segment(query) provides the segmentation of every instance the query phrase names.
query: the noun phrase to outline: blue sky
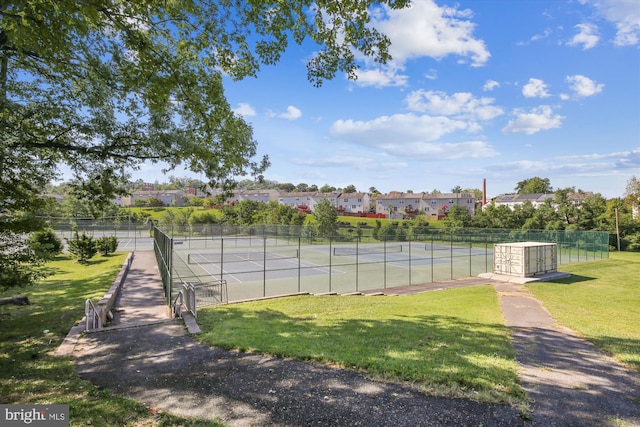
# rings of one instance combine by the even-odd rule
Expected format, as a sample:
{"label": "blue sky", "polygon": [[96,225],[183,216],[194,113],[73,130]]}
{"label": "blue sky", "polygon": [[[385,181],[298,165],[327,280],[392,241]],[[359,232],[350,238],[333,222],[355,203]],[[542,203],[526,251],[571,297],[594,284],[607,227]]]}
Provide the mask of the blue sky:
{"label": "blue sky", "polygon": [[[485,177],[489,197],[512,191],[518,182],[535,176],[549,178],[554,189],[568,187],[601,193],[606,197],[622,196],[629,178],[640,175],[640,4],[635,0],[577,0],[573,1],[515,0],[450,1],[414,0],[410,9],[378,12],[375,25],[391,38],[393,61],[384,67],[362,61],[357,82],[340,75],[316,89],[306,79],[305,60],[313,53],[314,45],[291,46],[278,65],[262,68],[257,78],[226,82],[227,98],[234,109],[253,125],[260,155],[268,154],[273,164],[264,176],[270,180],[342,187],[353,183],[360,192],[375,186],[379,191],[450,191],[453,187],[480,188]],[[158,168],[144,168],[133,175],[151,182],[166,180],[152,173]],[[174,176],[189,176],[176,170]]]}

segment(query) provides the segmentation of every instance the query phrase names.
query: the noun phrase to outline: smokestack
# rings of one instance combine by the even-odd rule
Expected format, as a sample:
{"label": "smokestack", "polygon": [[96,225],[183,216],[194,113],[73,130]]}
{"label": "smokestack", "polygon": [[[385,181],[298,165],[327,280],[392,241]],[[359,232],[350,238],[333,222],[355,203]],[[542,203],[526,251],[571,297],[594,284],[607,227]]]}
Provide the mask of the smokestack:
{"label": "smokestack", "polygon": [[484,178],[483,181],[482,198],[482,205],[483,207],[486,203],[486,178]]}

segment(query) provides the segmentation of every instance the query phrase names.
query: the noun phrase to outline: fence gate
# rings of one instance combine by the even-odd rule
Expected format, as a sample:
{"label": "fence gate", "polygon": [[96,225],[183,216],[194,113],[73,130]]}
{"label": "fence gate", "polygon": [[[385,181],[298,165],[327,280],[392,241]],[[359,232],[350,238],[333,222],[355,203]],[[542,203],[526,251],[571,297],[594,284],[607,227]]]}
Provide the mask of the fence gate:
{"label": "fence gate", "polygon": [[188,282],[183,284],[183,302],[188,310],[197,318],[197,308],[200,307],[223,304],[228,303],[227,284],[226,280],[215,279],[210,281],[201,283],[195,283]]}

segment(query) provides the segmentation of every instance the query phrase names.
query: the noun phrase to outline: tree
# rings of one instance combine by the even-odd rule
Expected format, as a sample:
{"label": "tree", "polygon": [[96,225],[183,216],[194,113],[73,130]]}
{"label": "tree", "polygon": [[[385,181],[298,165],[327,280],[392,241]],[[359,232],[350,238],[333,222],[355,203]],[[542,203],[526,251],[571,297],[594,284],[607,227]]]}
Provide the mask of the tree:
{"label": "tree", "polygon": [[470,212],[465,207],[454,205],[449,209],[448,215],[443,219],[443,224],[447,227],[453,228],[462,227],[466,227],[470,226],[472,222],[472,218]]}
{"label": "tree", "polygon": [[330,203],[327,199],[322,199],[316,206],[313,213],[316,220],[318,233],[321,237],[330,237],[336,235],[338,230],[338,217],[337,210]]}
{"label": "tree", "polygon": [[84,231],[80,235],[76,229],[73,239],[67,239],[68,244],[67,245],[69,253],[73,255],[77,259],[79,263],[86,263],[90,259],[97,254],[98,249],[95,241],[92,237],[87,235]]}
{"label": "tree", "polygon": [[542,193],[546,194],[554,192],[550,184],[550,180],[546,178],[533,177],[533,178],[526,179],[517,183],[515,190],[518,194],[531,194]]}
{"label": "tree", "polygon": [[147,204],[147,206],[152,207],[160,207],[164,206],[164,204],[159,198],[155,196],[151,196],[146,200]]}
{"label": "tree", "polygon": [[462,193],[463,190],[462,189],[459,185],[456,186],[450,191],[455,194],[456,193]]}
{"label": "tree", "polygon": [[328,193],[335,192],[336,190],[336,188],[327,184],[326,184],[319,188],[321,189],[317,190],[322,193]]}
{"label": "tree", "polygon": [[95,242],[97,251],[101,253],[102,255],[106,256],[117,251],[118,244],[118,240],[116,236],[105,236],[97,238]]}
{"label": "tree", "polygon": [[293,192],[296,190],[296,186],[294,184],[290,183],[283,183],[278,185],[277,189],[284,192]]}
{"label": "tree", "polygon": [[249,8],[243,0],[204,2],[193,0],[158,2],[146,0],[128,2],[27,0],[1,3],[0,12],[0,208],[2,223],[11,228],[11,214],[21,211],[35,212],[41,203],[37,195],[57,174],[62,163],[74,174],[74,192],[79,198],[89,200],[98,207],[124,191],[128,170],[139,168],[145,162],[165,162],[169,171],[180,165],[204,176],[212,187],[233,188],[233,176],[252,174],[260,178],[269,164],[269,158],[255,159],[257,148],[250,125],[232,110],[224,94],[223,75],[236,79],[256,76],[262,65],[275,65],[291,40],[300,45],[308,39],[319,45],[307,64],[309,82],[317,86],[341,72],[354,79],[359,53],[381,64],[389,61],[389,39],[368,24],[377,4],[396,9],[407,6],[410,0],[385,0],[359,1],[307,0],[296,2],[269,0],[252,3]]}
{"label": "tree", "polygon": [[357,189],[356,189],[355,185],[347,185],[347,186],[343,188],[342,192],[345,193],[349,194],[352,193],[357,193]]}
{"label": "tree", "polygon": [[640,181],[635,175],[627,181],[625,196],[625,200],[633,207],[640,208]]}
{"label": "tree", "polygon": [[481,189],[475,188],[469,188],[461,190],[464,193],[468,193],[473,194],[476,201],[478,201],[482,200],[483,192]]}
{"label": "tree", "polygon": [[35,253],[36,256],[44,260],[49,260],[62,252],[63,248],[63,244],[61,240],[52,229],[48,228],[31,234],[28,239],[28,244]]}
{"label": "tree", "polygon": [[304,183],[299,183],[296,187],[296,191],[299,192],[307,192],[309,191],[309,187],[308,184]]}

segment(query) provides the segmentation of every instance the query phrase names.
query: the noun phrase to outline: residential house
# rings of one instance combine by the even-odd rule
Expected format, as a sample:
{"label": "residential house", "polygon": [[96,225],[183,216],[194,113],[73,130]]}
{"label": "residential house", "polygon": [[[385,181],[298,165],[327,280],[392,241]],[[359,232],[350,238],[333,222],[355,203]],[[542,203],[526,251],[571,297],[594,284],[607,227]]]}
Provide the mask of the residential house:
{"label": "residential house", "polygon": [[312,196],[316,193],[312,192],[284,192],[279,195],[278,201],[280,204],[296,208],[297,209],[302,212],[308,213],[312,212],[310,208],[312,200]]}
{"label": "residential house", "polygon": [[445,217],[453,205],[466,208],[471,216],[475,216],[476,200],[473,193],[433,193],[431,194],[423,194],[422,203],[420,209],[422,213],[428,218],[433,219],[441,219]]}
{"label": "residential house", "polygon": [[280,193],[277,190],[266,189],[262,190],[233,190],[233,196],[227,199],[227,203],[232,202],[236,202],[244,200],[251,200],[267,204],[271,201],[278,201]]}
{"label": "residential house", "polygon": [[385,214],[388,219],[400,219],[414,216],[420,213],[420,209],[422,204],[423,193],[406,193],[393,191],[387,194],[378,194],[376,201],[376,214]]}
{"label": "residential house", "polygon": [[340,198],[341,193],[337,192],[333,192],[325,193],[316,192],[312,194],[310,203],[309,208],[313,213],[317,205],[324,199],[328,200],[330,205],[337,208],[337,203],[339,196]]}
{"label": "residential house", "polygon": [[341,193],[337,200],[337,210],[340,215],[361,214],[369,212],[371,207],[370,196],[366,193]]}
{"label": "residential house", "polygon": [[341,193],[334,192],[330,193],[310,192],[290,192],[286,193],[280,193],[278,200],[279,203],[284,205],[293,207],[298,209],[299,211],[307,213],[312,213],[317,205],[322,199],[327,199],[331,205],[337,208],[337,202]]}
{"label": "residential house", "polygon": [[183,206],[186,199],[184,190],[146,190],[144,191],[134,191],[131,195],[122,197],[121,200],[122,207],[127,207],[134,206],[136,200],[148,200],[153,197],[154,197],[160,200],[164,206]]}
{"label": "residential house", "polygon": [[[553,203],[556,197],[554,193],[533,193],[531,194],[508,194],[495,197],[492,201],[496,206],[506,206],[513,210],[517,206],[521,206],[529,200],[534,208],[538,208],[543,205],[549,200]],[[591,192],[578,192],[576,193],[572,193],[568,195],[568,200],[579,206],[581,205],[585,198],[594,194]]]}
{"label": "residential house", "polygon": [[471,193],[435,193],[431,194],[423,193],[411,193],[391,192],[391,193],[378,195],[376,203],[376,213],[385,214],[387,218],[394,219],[411,218],[421,214],[432,219],[441,219],[447,214],[452,206],[456,205],[461,206],[467,209],[471,215],[475,215],[475,196]]}

